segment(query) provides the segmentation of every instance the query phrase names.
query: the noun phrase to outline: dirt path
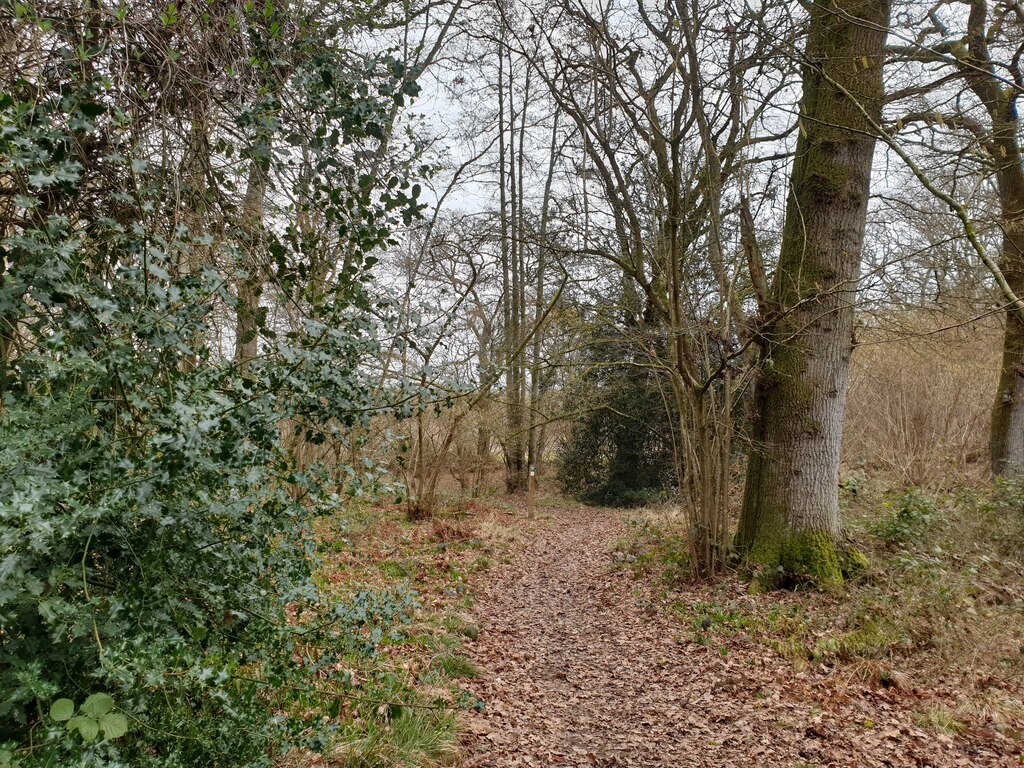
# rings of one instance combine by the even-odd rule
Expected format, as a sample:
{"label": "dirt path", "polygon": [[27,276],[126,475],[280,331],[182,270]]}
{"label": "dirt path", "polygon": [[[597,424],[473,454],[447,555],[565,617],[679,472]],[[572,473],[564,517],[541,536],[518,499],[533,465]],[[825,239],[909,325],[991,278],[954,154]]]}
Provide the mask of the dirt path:
{"label": "dirt path", "polygon": [[508,564],[495,568],[479,589],[475,612],[483,630],[469,650],[486,674],[472,688],[485,704],[484,711],[467,716],[466,766],[714,766],[945,766],[1020,765],[985,738],[955,738],[922,730],[914,724],[912,707],[923,705],[904,694],[855,686],[842,689],[822,672],[795,673],[791,664],[741,636],[709,646],[697,644],[679,621],[649,608],[651,597],[629,574],[610,572],[609,543],[623,534],[618,516],[594,510],[565,510]]}

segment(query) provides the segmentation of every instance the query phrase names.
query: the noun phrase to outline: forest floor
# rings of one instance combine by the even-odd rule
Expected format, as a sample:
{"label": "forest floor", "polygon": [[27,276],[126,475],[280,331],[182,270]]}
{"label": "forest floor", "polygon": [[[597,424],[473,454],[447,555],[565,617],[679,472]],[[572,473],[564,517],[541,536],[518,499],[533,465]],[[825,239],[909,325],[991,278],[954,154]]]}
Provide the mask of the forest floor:
{"label": "forest floor", "polygon": [[[904,675],[851,659],[846,663],[828,663],[828,642],[798,663],[779,649],[780,626],[795,615],[786,609],[787,596],[748,596],[739,579],[716,585],[678,584],[668,591],[658,579],[642,578],[630,566],[644,556],[631,545],[623,513],[585,508],[545,508],[542,524],[534,527],[502,562],[475,577],[473,613],[481,631],[465,648],[480,671],[477,679],[459,683],[482,703],[462,716],[463,764],[468,768],[554,765],[585,766],[958,766],[1021,766],[1021,713],[1010,710],[993,718],[962,716],[960,681],[955,675],[916,685]],[[818,607],[829,613],[828,597]]]}

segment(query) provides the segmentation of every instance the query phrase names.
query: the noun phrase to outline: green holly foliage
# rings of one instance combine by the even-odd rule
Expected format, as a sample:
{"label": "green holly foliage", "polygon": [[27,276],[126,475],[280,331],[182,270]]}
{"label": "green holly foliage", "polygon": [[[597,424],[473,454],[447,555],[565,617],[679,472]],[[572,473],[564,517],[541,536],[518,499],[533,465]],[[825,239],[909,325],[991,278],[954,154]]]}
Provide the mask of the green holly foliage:
{"label": "green holly foliage", "polygon": [[[265,766],[290,748],[321,749],[328,736],[313,706],[287,697],[314,677],[330,685],[343,653],[374,653],[393,626],[407,620],[414,598],[401,592],[361,595],[345,605],[324,600],[310,577],[317,564],[310,520],[339,504],[338,468],[298,461],[282,440],[283,423],[307,441],[345,440],[349,429],[390,408],[361,366],[374,353],[386,304],[374,298],[368,268],[396,222],[417,214],[416,190],[398,170],[384,181],[364,180],[356,157],[380,143],[401,100],[415,93],[414,76],[388,55],[358,56],[335,43],[337,32],[271,4],[247,5],[232,16],[161,5],[164,33],[153,32],[145,4],[71,21],[19,3],[10,43],[37,46],[11,62],[25,65],[0,98],[0,176],[6,180],[0,235],[0,766]],[[217,344],[236,302],[233,286],[248,267],[244,252],[258,240],[270,258],[267,282],[298,319],[276,325],[261,311],[258,324],[260,356],[242,371]],[[231,130],[210,131],[199,191],[183,183],[182,154],[153,148],[164,127],[195,124],[198,113],[182,119],[185,99],[205,87],[234,107]],[[244,186],[233,162],[258,157],[271,182],[271,206],[257,236],[242,226],[230,203]],[[202,33],[219,43],[189,64],[185,43]],[[161,78],[173,62],[180,77],[212,72],[210,84]],[[165,43],[164,69],[148,60],[144,41]],[[321,228],[300,230],[295,218],[315,210]],[[307,158],[301,174],[290,172],[296,156]],[[302,647],[323,649],[314,659],[302,657]]]}

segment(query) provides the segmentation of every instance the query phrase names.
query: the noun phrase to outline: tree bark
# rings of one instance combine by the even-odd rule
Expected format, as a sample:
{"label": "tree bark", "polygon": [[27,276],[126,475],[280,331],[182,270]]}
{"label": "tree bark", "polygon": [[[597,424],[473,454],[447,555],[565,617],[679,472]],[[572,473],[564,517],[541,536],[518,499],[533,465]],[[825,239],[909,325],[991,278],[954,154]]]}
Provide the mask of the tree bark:
{"label": "tree bark", "polygon": [[[1019,311],[1011,309],[1006,311],[1000,378],[991,418],[990,451],[992,473],[997,476],[1018,476],[1024,473],[1024,319]],[[1024,290],[1024,183],[1022,183],[1015,211],[1004,206],[1001,267],[1011,288],[1018,297]],[[1020,169],[1018,153],[1018,177],[1022,176]]]}
{"label": "tree bark", "polygon": [[[992,144],[999,201],[1002,242],[999,265],[1013,294],[1020,297],[1024,291],[1024,163],[1020,144],[1021,126],[1016,107],[1017,94],[1000,86],[988,61],[983,82],[979,73],[971,86],[983,100],[992,118]],[[992,471],[997,476],[1019,475],[1024,473],[1024,317],[1018,309],[1009,306],[1006,313],[1000,380],[991,416],[990,451]],[[975,58],[987,57],[983,40],[979,43],[971,42]]]}
{"label": "tree bark", "polygon": [[505,296],[507,322],[505,327],[506,383],[506,416],[504,450],[506,469],[506,493],[518,494],[526,491],[528,480],[526,461],[524,404],[525,388],[525,375],[521,344],[523,340],[524,324],[523,262],[522,201],[523,145],[521,128],[518,155],[516,145],[517,119],[524,120],[527,103],[525,98],[518,114],[515,108],[515,74],[511,48],[506,48],[508,59],[508,89],[505,97],[508,108],[508,144],[505,151],[508,159],[507,176],[509,213],[502,235],[509,239],[503,246],[503,259],[508,281]]}
{"label": "tree bark", "polygon": [[260,261],[261,229],[268,183],[268,164],[265,158],[253,157],[247,179],[247,186],[241,208],[242,225],[245,237],[244,248],[244,274],[239,278],[237,288],[237,306],[235,348],[235,361],[240,373],[247,374],[249,363],[258,355],[258,319],[260,295],[262,290],[262,277]]}
{"label": "tree bark", "polygon": [[756,411],[737,546],[761,570],[758,582],[771,587],[783,573],[825,587],[842,584],[841,523],[838,499],[839,456],[852,336],[853,316],[865,225],[875,138],[870,125],[879,121],[883,99],[882,62],[889,15],[889,0],[819,0],[810,5],[810,23],[803,75],[804,91],[800,107],[800,131],[791,179],[780,257],[771,293],[773,315],[762,329],[764,353],[755,395]]}
{"label": "tree bark", "polygon": [[552,190],[555,171],[559,154],[558,141],[560,111],[556,108],[553,116],[549,160],[541,206],[541,216],[538,235],[538,249],[535,285],[532,350],[530,370],[530,381],[528,447],[527,464],[539,473],[543,444],[542,438],[543,426],[536,423],[537,416],[541,413],[541,400],[544,390],[541,381],[543,363],[541,358],[543,335],[542,319],[544,311],[545,297],[546,264],[548,256],[548,228],[551,211]]}

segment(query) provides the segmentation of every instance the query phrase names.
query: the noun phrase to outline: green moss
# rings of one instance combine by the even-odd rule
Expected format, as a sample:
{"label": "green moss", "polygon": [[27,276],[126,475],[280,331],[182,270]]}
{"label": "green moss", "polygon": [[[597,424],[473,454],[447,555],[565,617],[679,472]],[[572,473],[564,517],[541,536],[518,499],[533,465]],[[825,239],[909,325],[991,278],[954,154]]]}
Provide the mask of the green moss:
{"label": "green moss", "polygon": [[766,578],[764,573],[758,573],[749,583],[747,592],[751,595],[762,595],[776,587],[772,579]]}
{"label": "green moss", "polygon": [[839,553],[841,570],[844,577],[849,578],[857,576],[867,571],[870,567],[870,562],[866,556],[859,550],[851,546],[843,548]]}
{"label": "green moss", "polygon": [[796,584],[828,590],[840,587],[843,583],[843,575],[847,570],[847,557],[851,571],[861,566],[860,559],[866,566],[866,559],[854,550],[840,550],[828,533],[817,531],[807,531],[784,536],[766,537],[763,531],[749,554],[750,562],[759,567],[751,582],[750,592],[758,593],[788,585]]}
{"label": "green moss", "polygon": [[831,154],[823,157],[814,157],[815,161],[808,167],[807,176],[804,182],[805,188],[809,194],[825,197],[840,195],[850,180],[850,174],[848,170],[831,159]]}
{"label": "green moss", "polygon": [[773,534],[773,527],[763,524],[759,528],[749,554],[749,560],[756,565],[775,566],[780,564],[781,542],[781,536]]}
{"label": "green moss", "polygon": [[821,422],[817,420],[807,420],[803,422],[802,428],[802,432],[806,435],[814,437],[820,436],[824,432]]}
{"label": "green moss", "polygon": [[806,531],[793,534],[784,539],[780,555],[780,564],[785,573],[806,578],[818,588],[829,589],[841,586],[843,582],[842,570],[838,551],[833,537],[827,533],[819,531]]}
{"label": "green moss", "polygon": [[754,573],[750,583],[750,594],[760,594],[778,588],[783,574],[780,566],[781,544],[781,538],[777,536],[768,536],[766,531],[762,529],[759,533],[749,554],[749,561],[760,568]]}

